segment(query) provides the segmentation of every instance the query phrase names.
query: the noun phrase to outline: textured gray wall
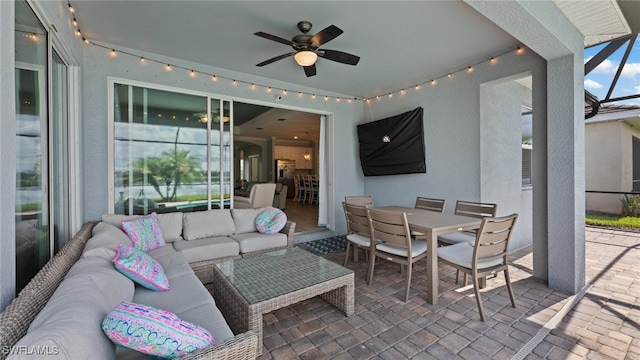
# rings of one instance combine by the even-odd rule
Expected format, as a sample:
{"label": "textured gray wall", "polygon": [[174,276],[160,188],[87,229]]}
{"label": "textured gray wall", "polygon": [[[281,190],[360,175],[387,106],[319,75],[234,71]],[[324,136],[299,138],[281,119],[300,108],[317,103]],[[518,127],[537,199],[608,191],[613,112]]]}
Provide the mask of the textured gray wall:
{"label": "textured gray wall", "polygon": [[[333,120],[329,127],[327,139],[329,168],[330,197],[334,199],[333,207],[329,207],[329,227],[343,234],[347,230],[342,213],[341,202],[346,194],[361,194],[363,190],[363,179],[359,166],[355,129],[355,120],[363,118],[363,107],[360,102],[326,101],[318,96],[315,100],[306,95],[301,99],[296,95],[297,90],[313,93],[327,93],[317,89],[305,88],[294,85],[211,67],[139,52],[131,49],[123,49],[141,56],[156,59],[179,66],[244,81],[290,89],[290,95],[275,103],[274,95],[261,88],[252,89],[246,84],[231,85],[231,81],[223,79],[213,82],[209,76],[199,74],[196,78],[189,77],[186,70],[176,68],[170,72],[165,71],[161,64],[150,62],[141,65],[139,58],[120,54],[114,58],[108,57],[108,50],[95,46],[87,46],[84,53],[83,70],[83,131],[84,149],[83,154],[84,180],[84,220],[100,219],[101,215],[108,212],[108,147],[107,131],[108,123],[108,78],[113,77],[223,95],[236,98],[244,102],[258,102],[276,107],[287,106],[314,111],[333,113]],[[335,94],[344,98],[344,94]]]}
{"label": "textured gray wall", "polygon": [[[529,51],[521,55],[509,54],[499,57],[497,64],[484,63],[475,67],[472,73],[460,72],[449,78],[440,79],[435,85],[424,84],[419,91],[407,90],[404,95],[372,100],[370,105],[374,120],[404,112],[419,106],[424,108],[424,130],[427,174],[417,174],[369,177],[365,178],[365,193],[373,195],[377,205],[396,205],[414,206],[416,195],[448,199],[445,212],[453,212],[457,199],[498,203],[498,215],[504,215],[514,212],[524,215],[519,221],[512,246],[516,248],[531,243],[531,192],[523,193],[521,186],[520,113],[523,100],[531,100],[531,93],[525,95],[521,85],[513,85],[518,91],[506,98],[501,94],[494,94],[491,99],[481,99],[481,88],[483,84],[525,73],[541,74],[546,64],[539,56]],[[506,115],[503,106],[510,106],[516,113],[517,121],[505,127]],[[487,116],[481,117],[482,111],[487,111]],[[508,88],[499,92],[509,92]],[[368,116],[365,122],[372,121]]]}

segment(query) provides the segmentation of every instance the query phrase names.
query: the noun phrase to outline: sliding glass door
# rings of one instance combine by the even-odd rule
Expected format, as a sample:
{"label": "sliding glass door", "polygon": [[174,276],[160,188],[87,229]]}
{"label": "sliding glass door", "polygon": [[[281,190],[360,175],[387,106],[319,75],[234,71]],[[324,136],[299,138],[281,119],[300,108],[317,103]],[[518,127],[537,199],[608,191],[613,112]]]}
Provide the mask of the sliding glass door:
{"label": "sliding glass door", "polygon": [[48,186],[49,171],[48,166],[48,140],[47,73],[48,47],[47,32],[26,3],[18,0],[15,4],[16,17],[15,43],[16,115],[16,204],[15,214],[16,254],[16,292],[23,288],[26,284],[50,258]]}
{"label": "sliding glass door", "polygon": [[229,206],[230,191],[228,184],[230,177],[230,155],[228,150],[230,139],[230,102],[208,97],[126,84],[113,83],[114,120],[113,135],[114,212],[120,214],[140,214],[201,210]]}

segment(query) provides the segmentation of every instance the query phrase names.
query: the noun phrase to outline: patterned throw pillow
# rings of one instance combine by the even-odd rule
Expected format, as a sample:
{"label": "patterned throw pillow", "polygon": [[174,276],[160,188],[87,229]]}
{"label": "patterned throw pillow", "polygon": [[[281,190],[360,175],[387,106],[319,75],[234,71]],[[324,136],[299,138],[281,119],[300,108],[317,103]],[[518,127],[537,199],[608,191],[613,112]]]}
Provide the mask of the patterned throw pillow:
{"label": "patterned throw pillow", "polygon": [[269,234],[276,233],[283,229],[287,221],[287,217],[285,213],[281,210],[277,208],[273,207],[268,207],[259,214],[256,218],[255,222],[257,230],[261,233]]}
{"label": "patterned throw pillow", "polygon": [[154,212],[146,216],[134,219],[123,220],[121,223],[121,227],[131,240],[134,247],[145,252],[148,251],[165,246],[165,241],[163,237],[157,216],[158,215]]}
{"label": "patterned throw pillow", "polygon": [[208,347],[214,344],[214,339],[210,332],[200,326],[182,320],[171,312],[144,305],[127,302],[122,302],[106,316],[102,323],[102,329],[108,338],[117,344],[137,351],[146,354],[154,355],[166,358],[176,358],[197,350]]}
{"label": "patterned throw pillow", "polygon": [[131,247],[119,244],[116,255],[113,260],[117,270],[135,282],[149,289],[157,291],[166,291],[170,289],[168,279],[160,263],[144,252]]}

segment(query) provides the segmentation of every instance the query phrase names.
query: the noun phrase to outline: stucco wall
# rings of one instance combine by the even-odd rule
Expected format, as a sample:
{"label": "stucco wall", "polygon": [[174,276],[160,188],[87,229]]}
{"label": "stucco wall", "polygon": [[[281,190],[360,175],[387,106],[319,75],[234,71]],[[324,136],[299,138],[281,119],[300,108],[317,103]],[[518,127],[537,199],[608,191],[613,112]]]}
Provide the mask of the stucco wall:
{"label": "stucco wall", "polygon": [[[482,147],[492,141],[497,157],[510,146],[515,156],[520,156],[520,135],[511,138],[491,137],[490,132],[499,129],[501,119],[486,120],[484,125],[481,119],[482,103],[480,93],[481,85],[488,82],[530,72],[535,76],[544,73],[545,61],[532,52],[526,52],[521,55],[509,54],[502,56],[496,64],[484,63],[475,67],[472,73],[460,72],[449,78],[440,79],[436,85],[423,85],[420,91],[408,90],[403,95],[372,100],[369,105],[373,119],[369,115],[369,108],[365,112],[366,116],[360,123],[376,120],[407,111],[419,106],[424,108],[424,131],[427,174],[418,174],[366,177],[364,184],[365,193],[372,195],[377,205],[396,205],[413,206],[417,195],[447,199],[446,212],[453,212],[457,199],[498,203],[498,215],[505,215],[514,212],[529,214],[518,221],[518,228],[531,229],[531,193],[523,195],[520,185],[520,168],[509,178],[502,177],[500,173],[494,173],[495,161],[490,161],[490,154],[482,161]],[[514,246],[521,246],[531,242],[531,232],[526,235],[521,233],[518,240],[514,238]],[[510,128],[510,132],[520,131],[519,122]],[[518,98],[515,104],[519,112],[523,100]],[[504,99],[496,99],[495,106],[502,106]],[[495,189],[505,189],[498,198]],[[485,136],[481,136],[483,124],[485,127]],[[517,186],[514,178],[518,174]],[[437,76],[442,74],[430,74],[429,76]],[[513,206],[512,199],[518,204]],[[480,180],[483,175],[486,181]]]}
{"label": "stucco wall", "polygon": [[[108,141],[107,137],[108,117],[108,78],[113,77],[209,93],[239,100],[277,107],[290,107],[311,112],[323,112],[330,113],[327,140],[329,172],[330,197],[335,200],[329,210],[329,228],[341,233],[347,231],[342,214],[341,202],[346,194],[363,193],[363,178],[359,168],[355,138],[355,120],[363,118],[363,105],[358,101],[349,103],[345,101],[326,101],[320,97],[313,99],[307,96],[299,98],[296,91],[325,94],[325,91],[284,83],[184,61],[141,52],[131,49],[119,49],[144,57],[203,72],[240,80],[289,89],[289,94],[276,103],[274,95],[261,88],[253,89],[246,84],[232,85],[231,81],[222,78],[215,82],[208,76],[201,74],[192,79],[185,70],[176,68],[168,73],[162,65],[148,61],[142,65],[140,58],[120,53],[114,58],[110,57],[107,49],[92,45],[85,47],[83,63],[83,138],[85,142],[83,154],[84,178],[84,211],[85,221],[99,218],[108,211]],[[345,97],[343,93],[335,95]]]}
{"label": "stucco wall", "polygon": [[[585,127],[585,146],[586,162],[585,166],[586,176],[586,189],[596,191],[611,191],[628,192],[632,190],[633,165],[633,137],[640,137],[640,131],[623,121],[607,121],[603,122],[588,123]],[[586,196],[586,210],[610,213],[621,213],[621,203],[622,195],[589,193]]]}

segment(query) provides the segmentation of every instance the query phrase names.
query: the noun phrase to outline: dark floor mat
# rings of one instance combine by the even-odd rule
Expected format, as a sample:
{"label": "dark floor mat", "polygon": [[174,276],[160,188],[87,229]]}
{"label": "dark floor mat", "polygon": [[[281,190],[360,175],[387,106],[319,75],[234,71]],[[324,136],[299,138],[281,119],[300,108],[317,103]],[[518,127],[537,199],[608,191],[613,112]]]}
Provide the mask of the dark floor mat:
{"label": "dark floor mat", "polygon": [[346,240],[344,234],[343,236],[339,236],[317,240],[298,244],[296,245],[314,254],[322,256],[331,253],[340,252],[345,250],[345,244]]}

